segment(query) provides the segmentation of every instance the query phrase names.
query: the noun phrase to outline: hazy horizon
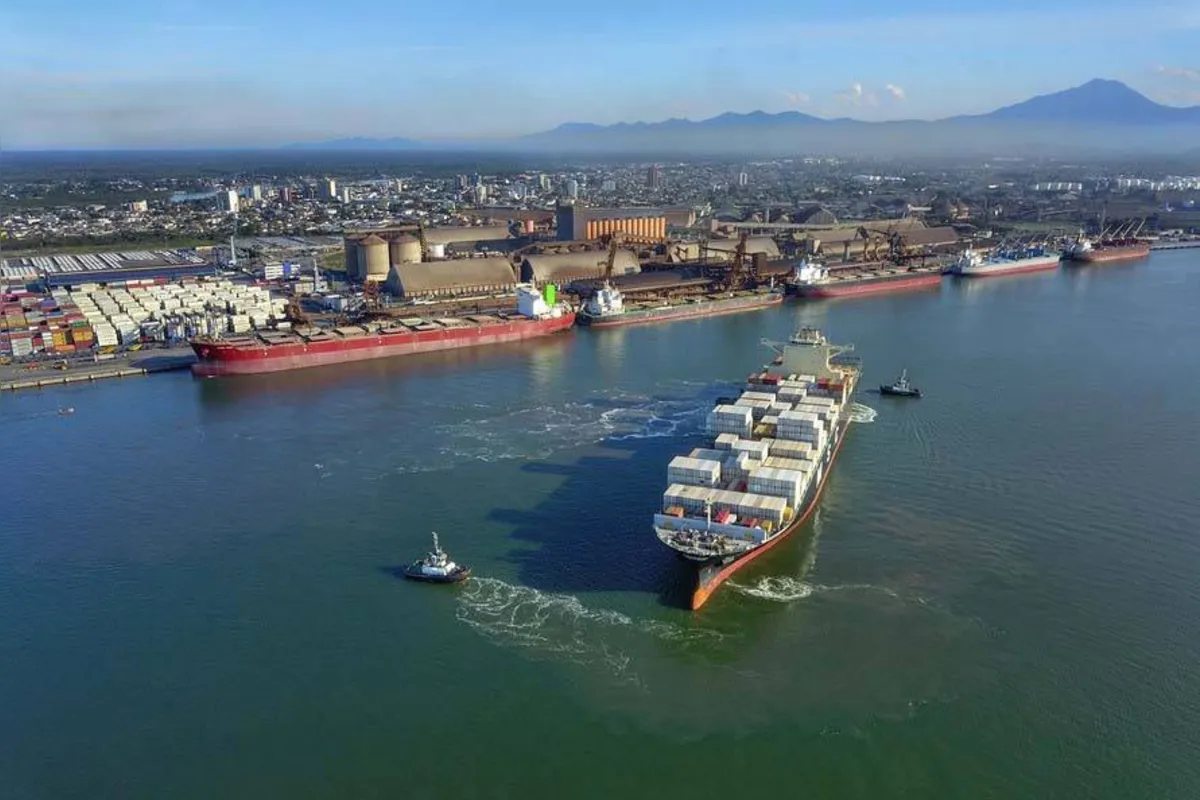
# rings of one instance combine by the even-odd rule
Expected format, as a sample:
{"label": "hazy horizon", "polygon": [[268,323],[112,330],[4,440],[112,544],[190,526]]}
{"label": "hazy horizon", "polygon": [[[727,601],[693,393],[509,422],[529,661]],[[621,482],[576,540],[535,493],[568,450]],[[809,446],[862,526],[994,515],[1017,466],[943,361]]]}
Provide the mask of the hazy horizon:
{"label": "hazy horizon", "polygon": [[11,149],[265,147],[349,137],[489,141],[549,130],[569,121],[602,124],[684,118],[699,120],[730,112],[795,110],[825,118],[850,117],[866,121],[935,119],[979,113],[1103,77],[1120,80],[1159,103],[1200,105],[1200,68],[1192,60],[1200,13],[1178,4],[1151,5],[1132,12],[1125,6],[1057,0],[1049,4],[1018,2],[1000,10],[920,0],[903,9],[874,0],[850,9],[829,8],[802,14],[781,0],[768,0],[719,25],[726,7],[702,0],[686,16],[621,0],[604,12],[535,0],[514,11],[453,0],[433,7],[399,9],[374,0],[340,3],[335,20],[316,2],[268,0],[252,8],[221,1],[203,5],[184,0],[164,6],[136,0],[115,9],[94,7],[75,0],[20,1],[0,12],[0,79],[7,88],[0,138]]}

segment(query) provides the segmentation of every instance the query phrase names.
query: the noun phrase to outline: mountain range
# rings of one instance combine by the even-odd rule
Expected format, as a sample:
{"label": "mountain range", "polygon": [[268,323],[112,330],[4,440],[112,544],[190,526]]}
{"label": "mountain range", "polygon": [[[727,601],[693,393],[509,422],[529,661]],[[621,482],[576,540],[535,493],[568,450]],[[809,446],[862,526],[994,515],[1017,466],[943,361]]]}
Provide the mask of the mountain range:
{"label": "mountain range", "polygon": [[418,141],[410,139],[345,139],[288,146],[297,149],[394,151],[429,150],[505,150],[571,153],[653,152],[691,154],[792,154],[802,152],[867,155],[920,155],[1010,152],[1045,153],[1087,150],[1177,152],[1193,147],[1200,132],[1200,106],[1176,107],[1158,104],[1119,81],[1096,79],[1076,87],[1037,97],[981,115],[964,115],[933,121],[866,122],[847,118],[827,119],[791,110],[775,114],[759,111],[742,114],[729,112],[704,120],[674,119],[605,125],[570,121],[551,130],[507,140],[486,142]]}

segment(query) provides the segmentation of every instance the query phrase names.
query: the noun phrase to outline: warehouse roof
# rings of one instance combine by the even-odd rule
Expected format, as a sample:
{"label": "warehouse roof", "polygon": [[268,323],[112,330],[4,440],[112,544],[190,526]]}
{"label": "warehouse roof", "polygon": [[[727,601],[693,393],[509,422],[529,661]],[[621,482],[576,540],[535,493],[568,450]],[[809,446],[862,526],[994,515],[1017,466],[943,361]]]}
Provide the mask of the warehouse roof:
{"label": "warehouse roof", "polygon": [[472,258],[430,262],[397,264],[392,266],[388,279],[389,290],[401,289],[403,294],[410,295],[472,287],[509,285],[517,282],[510,262],[503,258]]}
{"label": "warehouse roof", "polygon": [[[530,255],[525,257],[521,267],[522,280],[540,282],[549,281],[562,282],[603,276],[608,253],[600,250],[593,250],[551,255]],[[635,254],[629,250],[617,250],[613,271],[614,276],[640,272],[640,265]]]}
{"label": "warehouse roof", "polygon": [[[774,240],[769,237],[749,237],[746,243],[746,254],[751,255],[757,253],[766,253],[769,258],[780,258],[780,252],[778,246]],[[732,253],[737,250],[737,239],[729,239],[727,240],[710,240],[707,244],[708,250]]]}
{"label": "warehouse roof", "polygon": [[464,242],[473,242],[503,240],[509,238],[509,225],[498,225],[468,226],[427,228],[425,232],[426,243],[437,243],[448,244]]}
{"label": "warehouse roof", "polygon": [[940,246],[956,244],[960,238],[956,230],[952,227],[940,227],[913,229],[902,234],[903,244],[910,247],[921,246]]}

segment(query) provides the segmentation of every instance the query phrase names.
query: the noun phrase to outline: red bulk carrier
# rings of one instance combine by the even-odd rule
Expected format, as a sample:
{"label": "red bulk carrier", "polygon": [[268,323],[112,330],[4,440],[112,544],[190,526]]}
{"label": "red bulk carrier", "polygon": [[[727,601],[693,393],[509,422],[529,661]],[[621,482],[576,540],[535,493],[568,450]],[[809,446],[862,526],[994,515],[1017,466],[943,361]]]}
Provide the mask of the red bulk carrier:
{"label": "red bulk carrier", "polygon": [[868,269],[854,270],[831,270],[821,266],[805,262],[793,272],[786,283],[786,290],[789,295],[804,298],[831,298],[938,287],[942,281],[941,267],[901,267],[889,264]]}
{"label": "red bulk carrier", "polygon": [[1144,224],[1144,219],[1134,230],[1133,223],[1118,229],[1110,236],[1103,233],[1097,242],[1085,237],[1081,233],[1076,239],[1064,252],[1064,260],[1081,264],[1092,264],[1134,260],[1148,257],[1151,251],[1150,243],[1137,238]]}
{"label": "red bulk carrier", "polygon": [[492,314],[436,319],[410,318],[302,332],[266,331],[232,337],[197,337],[190,343],[199,360],[192,368],[194,374],[207,377],[264,373],[459,348],[520,341],[564,331],[574,325],[575,313],[561,305],[549,306],[533,287],[521,285],[518,289],[518,311],[513,314]]}

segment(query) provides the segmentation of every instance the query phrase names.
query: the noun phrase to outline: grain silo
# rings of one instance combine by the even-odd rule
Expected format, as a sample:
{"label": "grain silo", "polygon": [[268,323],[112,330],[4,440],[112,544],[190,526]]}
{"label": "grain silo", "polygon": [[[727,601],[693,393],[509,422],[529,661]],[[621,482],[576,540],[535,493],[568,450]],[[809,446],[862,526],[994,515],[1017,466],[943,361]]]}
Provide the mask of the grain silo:
{"label": "grain silo", "polygon": [[422,259],[422,252],[421,245],[418,239],[408,234],[400,234],[391,238],[388,246],[391,265],[407,263],[420,263]]}
{"label": "grain silo", "polygon": [[357,277],[364,281],[368,280],[385,281],[389,270],[389,253],[387,241],[374,234],[370,234],[359,242],[357,249],[359,254]]}
{"label": "grain silo", "polygon": [[359,257],[358,252],[358,239],[350,236],[344,236],[344,266],[347,278],[353,279],[357,277],[359,273],[358,261]]}

